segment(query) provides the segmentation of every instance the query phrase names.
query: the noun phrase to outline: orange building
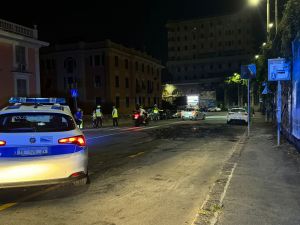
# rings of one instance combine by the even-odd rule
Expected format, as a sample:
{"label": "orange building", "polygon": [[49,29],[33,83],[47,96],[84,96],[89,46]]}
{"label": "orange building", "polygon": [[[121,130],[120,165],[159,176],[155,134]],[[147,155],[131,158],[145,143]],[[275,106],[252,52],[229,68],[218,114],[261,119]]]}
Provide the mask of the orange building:
{"label": "orange building", "polygon": [[1,79],[0,84],[0,108],[7,104],[8,98],[14,96],[24,97],[35,96],[40,96],[40,79],[39,56],[39,47],[48,46],[48,43],[44,42],[38,40],[38,32],[36,28],[32,29],[16,24],[0,19],[0,75]]}
{"label": "orange building", "polygon": [[116,105],[120,112],[126,114],[132,112],[136,104],[142,104],[145,106],[152,106],[155,104],[161,104],[161,71],[163,67],[159,61],[148,55],[139,51],[106,40],[102,42],[88,43],[81,42],[73,44],[57,45],[45,49],[41,55],[41,65],[42,87],[44,97],[56,96],[63,97],[70,97],[70,89],[74,88],[78,90],[78,106],[82,108],[87,112],[91,111],[96,105],[100,104],[109,111],[112,105]]}

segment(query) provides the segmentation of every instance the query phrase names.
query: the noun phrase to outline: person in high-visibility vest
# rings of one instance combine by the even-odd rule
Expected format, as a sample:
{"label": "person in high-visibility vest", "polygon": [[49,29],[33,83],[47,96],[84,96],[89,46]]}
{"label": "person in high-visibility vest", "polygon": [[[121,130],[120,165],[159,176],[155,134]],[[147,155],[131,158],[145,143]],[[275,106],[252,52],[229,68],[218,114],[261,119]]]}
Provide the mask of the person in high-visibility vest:
{"label": "person in high-visibility vest", "polygon": [[99,105],[98,105],[95,111],[96,111],[96,128],[99,128],[99,124],[100,126],[101,127],[102,127],[103,119],[102,121],[103,115],[101,110],[101,106]]}
{"label": "person in high-visibility vest", "polygon": [[155,103],[153,110],[153,115],[154,113],[153,119],[155,120],[159,120],[159,110],[156,104]]}
{"label": "person in high-visibility vest", "polygon": [[113,105],[112,116],[113,122],[113,126],[118,126],[118,111],[116,107],[114,106]]}

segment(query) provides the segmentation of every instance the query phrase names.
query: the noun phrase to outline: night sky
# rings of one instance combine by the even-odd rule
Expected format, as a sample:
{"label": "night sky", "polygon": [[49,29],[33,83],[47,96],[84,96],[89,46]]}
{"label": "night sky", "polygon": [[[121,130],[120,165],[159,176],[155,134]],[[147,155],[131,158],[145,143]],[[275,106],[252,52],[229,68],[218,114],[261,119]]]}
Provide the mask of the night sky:
{"label": "night sky", "polygon": [[243,9],[247,4],[247,0],[149,0],[105,1],[101,0],[95,1],[54,1],[11,1],[6,4],[5,10],[1,9],[1,18],[30,27],[34,24],[38,25],[40,40],[47,41],[51,43],[61,43],[81,40],[86,41],[96,41],[108,38],[114,41],[136,49],[145,50],[150,54],[165,62],[167,55],[167,33],[165,27],[166,21],[171,20],[186,19],[231,13]]}

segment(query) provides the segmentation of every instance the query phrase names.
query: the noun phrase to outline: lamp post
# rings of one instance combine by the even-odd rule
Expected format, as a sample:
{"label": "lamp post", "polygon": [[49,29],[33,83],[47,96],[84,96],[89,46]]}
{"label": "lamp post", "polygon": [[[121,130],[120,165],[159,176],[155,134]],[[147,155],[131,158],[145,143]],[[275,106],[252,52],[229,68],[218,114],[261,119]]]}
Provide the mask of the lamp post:
{"label": "lamp post", "polygon": [[[270,28],[271,30],[272,26],[270,26],[270,0],[267,0],[267,25],[266,23],[267,27],[267,39],[269,42],[270,35],[269,35],[270,33]],[[275,2],[275,26],[276,32],[277,34],[278,24],[278,0],[274,0]],[[255,7],[259,4],[261,0],[248,0],[250,6]]]}

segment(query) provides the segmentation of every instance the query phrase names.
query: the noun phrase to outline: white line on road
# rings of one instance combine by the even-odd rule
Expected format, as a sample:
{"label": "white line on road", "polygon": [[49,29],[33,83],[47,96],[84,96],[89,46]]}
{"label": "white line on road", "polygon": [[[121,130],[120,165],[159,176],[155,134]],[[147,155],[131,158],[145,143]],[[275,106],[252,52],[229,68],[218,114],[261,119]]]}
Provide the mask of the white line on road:
{"label": "white line on road", "polygon": [[145,130],[152,129],[165,126],[173,124],[182,123],[187,121],[179,121],[177,122],[165,124],[149,127],[137,129],[129,129],[119,132],[111,134],[109,134],[98,136],[87,138],[85,139],[87,140],[91,140],[105,137],[118,135],[120,134],[127,133],[131,131],[140,131]]}

